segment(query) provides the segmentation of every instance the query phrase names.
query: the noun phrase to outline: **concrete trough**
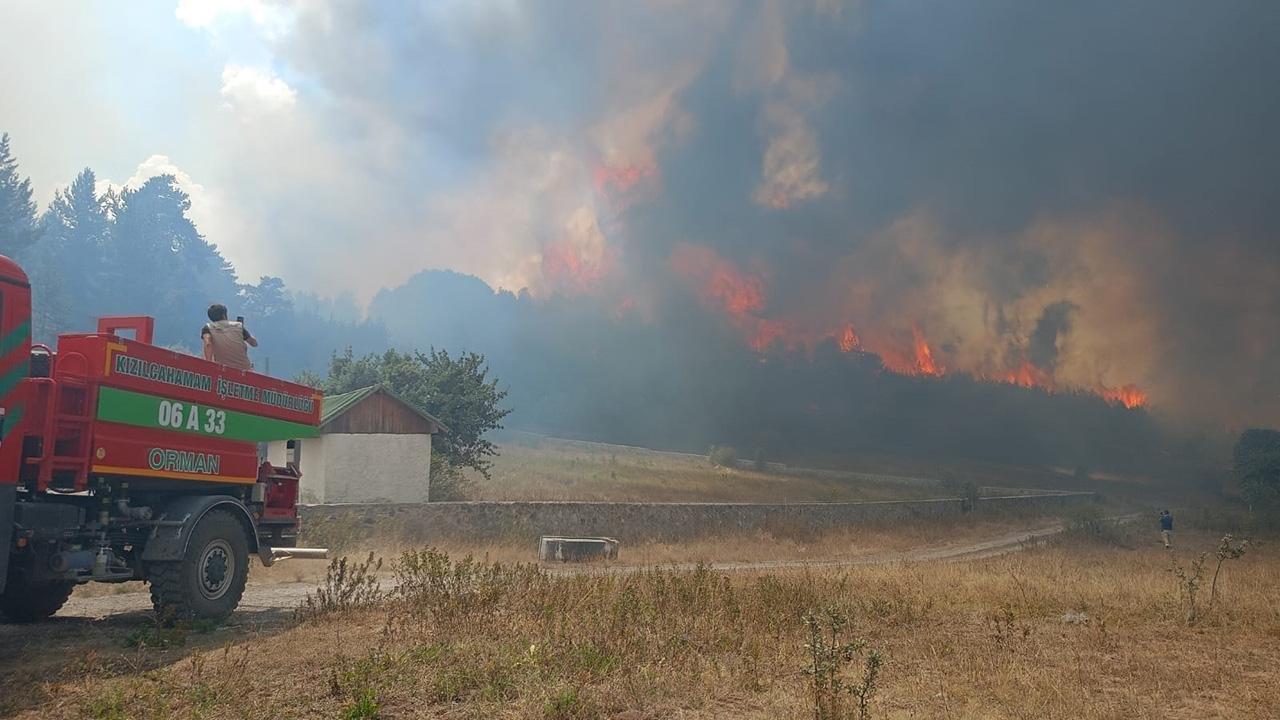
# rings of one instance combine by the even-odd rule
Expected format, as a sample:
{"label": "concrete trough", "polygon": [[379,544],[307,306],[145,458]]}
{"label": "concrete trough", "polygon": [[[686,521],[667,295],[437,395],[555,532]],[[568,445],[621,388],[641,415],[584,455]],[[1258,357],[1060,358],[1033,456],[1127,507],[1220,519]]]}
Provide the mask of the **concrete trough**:
{"label": "concrete trough", "polygon": [[576,537],[544,536],[539,539],[539,560],[543,562],[583,562],[603,560],[617,560],[619,543],[616,539],[604,537]]}

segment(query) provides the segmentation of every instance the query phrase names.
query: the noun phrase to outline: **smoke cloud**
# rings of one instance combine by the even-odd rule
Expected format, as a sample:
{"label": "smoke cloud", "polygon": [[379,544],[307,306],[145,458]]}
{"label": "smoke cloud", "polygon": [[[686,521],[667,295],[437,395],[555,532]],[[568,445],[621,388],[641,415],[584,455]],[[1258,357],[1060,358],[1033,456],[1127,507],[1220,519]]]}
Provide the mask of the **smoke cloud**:
{"label": "smoke cloud", "polygon": [[209,141],[219,158],[192,177],[231,211],[237,239],[210,239],[305,290],[350,291],[363,301],[427,268],[450,268],[544,303],[567,301],[690,336],[690,327],[723,329],[749,358],[778,349],[809,357],[825,344],[874,355],[899,374],[963,376],[1063,393],[1078,391],[1231,427],[1280,418],[1280,196],[1280,95],[1270,90],[1280,66],[1280,5],[1263,0],[1208,4],[1191,0],[1030,4],[1011,0],[962,5],[915,0],[598,3],[546,2],[351,3],[182,0],[176,18],[217,48],[252,47],[209,78]]}
{"label": "smoke cloud", "polygon": [[1005,1],[965,8],[912,1],[887,3],[658,3],[652,6],[490,3],[392,8],[310,3],[298,7],[292,31],[278,41],[279,57],[341,111],[343,137],[362,145],[386,145],[369,158],[367,172],[396,178],[375,203],[379,241],[360,245],[369,276],[391,286],[416,267],[442,264],[539,297],[581,296],[610,307],[643,308],[690,299],[741,333],[744,353],[780,345],[804,350],[828,338],[875,353],[896,371],[930,374],[953,373],[1056,390],[1080,389],[1237,424],[1276,417],[1280,388],[1267,370],[1280,356],[1278,280],[1277,95],[1261,91],[1280,62],[1274,35],[1280,15],[1270,3],[1080,3],[1040,6]]}

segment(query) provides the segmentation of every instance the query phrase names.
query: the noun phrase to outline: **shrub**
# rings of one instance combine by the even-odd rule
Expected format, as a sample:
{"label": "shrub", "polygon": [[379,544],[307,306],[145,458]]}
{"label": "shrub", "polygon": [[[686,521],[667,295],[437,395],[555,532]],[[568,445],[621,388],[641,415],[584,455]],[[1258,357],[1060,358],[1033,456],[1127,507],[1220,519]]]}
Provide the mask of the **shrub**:
{"label": "shrub", "polygon": [[477,561],[471,555],[454,562],[444,553],[432,548],[404,551],[392,567],[395,584],[393,596],[412,615],[427,618],[436,623],[465,618],[469,621],[494,612],[502,600],[514,595],[521,596],[529,589],[545,581],[543,572],[535,565],[507,565]]}
{"label": "shrub", "polygon": [[1216,602],[1219,576],[1225,561],[1240,559],[1248,550],[1251,543],[1248,538],[1236,539],[1232,534],[1226,534],[1221,539],[1215,553],[1217,560],[1211,586],[1210,607]]}
{"label": "shrub", "polygon": [[[876,689],[882,660],[880,653],[875,650],[866,651],[867,642],[861,639],[845,642],[844,633],[848,624],[847,618],[835,609],[829,608],[819,613],[808,613],[803,617],[809,635],[805,647],[808,652],[808,665],[803,672],[809,679],[814,720],[832,720],[856,717],[863,720],[869,717],[869,703]],[[845,680],[846,667],[859,658],[863,659],[862,675],[852,684]]]}
{"label": "shrub", "polygon": [[719,467],[732,468],[736,467],[738,458],[738,452],[733,446],[721,445],[719,446],[714,446],[710,449],[708,457],[712,465]]}
{"label": "shrub", "polygon": [[324,583],[312,593],[308,593],[302,604],[294,613],[298,619],[311,619],[335,613],[367,607],[381,600],[384,596],[376,576],[382,565],[382,559],[375,559],[372,551],[364,562],[350,562],[344,557],[333,560],[329,565]]}
{"label": "shrub", "polygon": [[1188,625],[1194,624],[1200,618],[1200,607],[1198,603],[1198,595],[1203,577],[1204,567],[1207,553],[1200,553],[1191,562],[1187,568],[1183,567],[1171,558],[1170,572],[1177,578],[1179,597],[1186,612],[1185,618]]}
{"label": "shrub", "polygon": [[1256,510],[1272,511],[1280,507],[1280,431],[1264,429],[1249,429],[1242,433],[1233,450],[1233,472],[1246,498]]}

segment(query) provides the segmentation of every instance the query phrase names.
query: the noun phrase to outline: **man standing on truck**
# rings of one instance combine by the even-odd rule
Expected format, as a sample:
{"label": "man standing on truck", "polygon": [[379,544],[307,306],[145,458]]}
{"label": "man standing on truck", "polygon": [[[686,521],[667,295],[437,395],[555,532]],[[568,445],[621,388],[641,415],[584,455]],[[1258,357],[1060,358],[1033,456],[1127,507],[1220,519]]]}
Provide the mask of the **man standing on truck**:
{"label": "man standing on truck", "polygon": [[210,322],[204,325],[201,333],[204,358],[231,367],[252,371],[252,364],[249,359],[247,347],[257,347],[258,343],[245,327],[239,318],[235,321],[228,320],[228,310],[223,304],[212,304],[207,311]]}

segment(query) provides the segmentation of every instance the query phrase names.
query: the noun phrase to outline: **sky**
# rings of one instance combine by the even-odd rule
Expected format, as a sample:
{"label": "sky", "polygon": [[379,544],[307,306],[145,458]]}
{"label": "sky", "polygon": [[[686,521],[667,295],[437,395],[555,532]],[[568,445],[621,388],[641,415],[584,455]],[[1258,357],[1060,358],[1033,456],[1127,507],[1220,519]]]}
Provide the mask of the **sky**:
{"label": "sky", "polygon": [[1214,3],[1179,0],[948,3],[864,0],[583,2],[495,0],[371,3],[330,0],[177,0],[109,4],[10,0],[2,63],[0,121],[43,203],[87,165],[106,183],[128,186],[160,172],[173,173],[192,196],[192,218],[246,279],[276,274],[295,290],[368,299],[428,268],[474,274],[496,288],[572,297],[652,318],[670,318],[673,303],[720,314],[749,348],[839,338],[917,372],[952,370],[1024,384],[1114,392],[1139,387],[1161,406],[1241,421],[1275,419],[1280,411],[1280,293],[1280,181],[1279,4],[1263,0]]}
{"label": "sky", "polygon": [[[405,4],[401,10],[365,12],[348,3],[292,3],[267,0],[186,0],[115,5],[19,0],[8,5],[12,41],[0,45],[0,61],[24,71],[0,78],[0,127],[13,136],[14,148],[43,205],[83,167],[92,167],[105,185],[134,185],[162,171],[175,174],[192,199],[192,219],[248,281],[264,274],[283,276],[293,289],[332,295],[350,290],[362,301],[427,267],[447,267],[480,276],[491,284],[515,290],[539,284],[540,243],[523,240],[540,196],[555,194],[570,216],[591,204],[592,182],[575,133],[590,130],[577,89],[566,89],[559,71],[573,72],[575,59],[566,56],[522,78],[503,77],[542,48],[520,47],[529,9],[505,0]],[[627,137],[602,137],[595,145],[635,142]],[[639,117],[619,121],[644,125],[652,119]],[[618,145],[608,152],[633,152]]]}

